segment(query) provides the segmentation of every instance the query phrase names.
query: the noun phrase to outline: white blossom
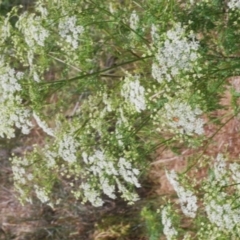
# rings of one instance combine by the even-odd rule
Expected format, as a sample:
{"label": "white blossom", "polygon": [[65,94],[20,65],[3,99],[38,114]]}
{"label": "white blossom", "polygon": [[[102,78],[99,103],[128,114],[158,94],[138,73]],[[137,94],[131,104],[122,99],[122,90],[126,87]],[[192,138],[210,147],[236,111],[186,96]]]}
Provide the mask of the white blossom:
{"label": "white blossom", "polygon": [[76,162],[77,158],[76,154],[77,150],[78,146],[79,148],[79,143],[71,136],[67,134],[65,134],[58,143],[58,154],[66,161],[70,163],[72,163]]}
{"label": "white blossom", "polygon": [[157,43],[159,41],[160,37],[157,32],[157,26],[153,24],[151,26],[151,37],[153,42],[155,43],[156,42]]}
{"label": "white blossom", "polygon": [[106,93],[104,93],[102,98],[103,102],[106,106],[105,108],[107,112],[111,112],[113,109],[112,110],[112,105],[111,101],[108,97]]}
{"label": "white blossom", "polygon": [[123,123],[121,119],[120,119],[116,122],[115,129],[115,135],[119,146],[122,147],[124,144],[122,140],[123,139],[123,135],[121,133],[121,127],[123,127]]}
{"label": "white blossom", "polygon": [[139,22],[139,18],[135,10],[131,13],[131,15],[129,20],[130,24],[130,28],[134,30],[136,30],[138,26]]}
{"label": "white blossom", "polygon": [[202,119],[198,117],[202,112],[199,108],[192,109],[191,106],[186,103],[182,102],[174,101],[175,102],[170,102],[165,104],[164,109],[165,107],[165,112],[161,113],[162,114],[162,118],[167,122],[163,123],[167,125],[170,127],[181,134],[186,134],[191,135],[195,133],[196,134],[200,135],[204,133],[204,123],[203,119]]}
{"label": "white blossom", "polygon": [[83,189],[84,199],[84,201],[89,201],[93,206],[98,207],[102,206],[104,202],[103,201],[100,197],[100,193],[94,189],[93,189],[89,183],[82,183],[81,185],[81,189]]}
{"label": "white blossom", "polygon": [[227,4],[229,8],[233,10],[236,9],[240,9],[240,1],[238,0],[229,0],[229,2]]}
{"label": "white blossom", "polygon": [[216,198],[209,201],[205,202],[205,208],[208,218],[210,222],[216,225],[222,230],[226,230],[226,229],[231,231],[235,226],[235,225],[240,223],[240,211],[239,207],[234,209],[229,203],[226,203],[226,194],[222,192],[219,192]]}
{"label": "white blossom", "polygon": [[41,17],[37,16],[34,15],[36,14],[27,14],[26,12],[21,15],[20,16],[18,22],[16,23],[16,27],[24,34],[24,38],[27,44],[30,48],[35,49],[37,44],[38,45],[44,48],[45,42],[45,41],[49,35],[49,31],[42,26],[42,21]]}
{"label": "white blossom", "polygon": [[30,121],[30,111],[22,106],[22,100],[18,93],[21,91],[21,87],[20,82],[23,77],[23,73],[17,72],[13,69],[3,64],[3,59],[0,59],[0,80],[1,84],[0,89],[1,96],[0,103],[0,123],[1,121],[0,130],[0,137],[4,137],[11,138],[15,136],[15,131],[14,126],[22,130],[22,134],[28,134],[32,125]]}
{"label": "white blossom", "polygon": [[42,0],[38,0],[40,1],[37,1],[36,6],[36,10],[41,14],[42,18],[46,18],[48,15],[48,11],[44,6],[44,4]]}
{"label": "white blossom", "polygon": [[84,27],[80,25],[77,25],[77,20],[76,16],[67,17],[69,16],[62,18],[61,17],[58,28],[60,36],[67,42],[72,45],[73,49],[78,49],[79,37],[84,31]]}
{"label": "white blossom", "polygon": [[[0,101],[6,100],[16,92],[19,92],[21,89],[20,81],[23,77],[23,73],[21,72],[17,72],[13,69],[9,68],[11,67],[2,66],[2,67],[0,70],[0,78],[2,95],[1,98],[2,100]],[[1,68],[1,64],[0,62],[0,66]]]}
{"label": "white blossom", "polygon": [[177,234],[177,232],[175,228],[173,227],[172,223],[171,216],[167,207],[164,207],[162,210],[161,214],[163,227],[163,232],[167,239],[168,240],[174,239],[174,238]]}
{"label": "white blossom", "polygon": [[[232,179],[236,182],[234,183],[240,183],[240,166],[239,164],[235,162],[236,163],[233,163],[229,165],[229,169],[230,169],[232,174],[231,175]],[[239,189],[240,187],[239,185],[238,185],[237,186]]]}
{"label": "white blossom", "polygon": [[55,151],[51,151],[47,146],[44,151],[44,155],[46,159],[46,163],[47,167],[49,167],[50,168],[55,166],[56,162],[56,160],[55,160],[58,156],[58,155]]}
{"label": "white blossom", "polygon": [[47,126],[46,122],[40,119],[40,118],[34,111],[33,116],[36,121],[38,125],[43,131],[49,135],[54,137],[55,136],[53,130]]}
{"label": "white blossom", "polygon": [[226,178],[225,177],[227,173],[226,164],[226,160],[225,160],[223,155],[222,154],[218,154],[216,158],[216,162],[215,160],[213,171],[214,171],[215,179],[218,183],[219,184],[223,186],[227,184]]}
{"label": "white blossom", "polygon": [[116,196],[114,192],[115,192],[115,185],[111,184],[113,185],[109,184],[109,180],[106,178],[100,178],[100,184],[102,185],[103,193],[107,195],[109,198],[114,199],[116,198]]}
{"label": "white blossom", "polygon": [[125,79],[121,92],[121,94],[125,99],[127,101],[134,107],[137,112],[140,112],[146,109],[145,95],[145,91],[144,87],[140,85],[139,78],[139,76],[134,76],[128,75]]}
{"label": "white blossom", "polygon": [[182,210],[185,215],[192,218],[195,218],[197,209],[198,208],[197,203],[197,198],[193,193],[192,191],[184,189],[179,183],[178,181],[178,177],[175,171],[172,170],[171,172],[166,172],[167,177],[169,181],[178,195],[181,207]]}
{"label": "white blossom", "polygon": [[137,169],[133,169],[131,163],[127,161],[126,160],[126,159],[121,157],[119,160],[118,164],[119,168],[119,174],[123,177],[125,181],[130,183],[134,185],[139,188],[140,187],[141,187],[140,183],[138,181],[137,177],[139,173],[139,170]]}
{"label": "white blossom", "polygon": [[[123,180],[127,183],[135,186],[136,188],[141,186],[138,180],[139,170],[135,168],[133,168],[131,163],[124,158],[120,157],[117,165],[106,156],[102,150],[96,150],[93,155],[89,155],[85,152],[82,153],[83,160],[86,165],[87,163],[87,171],[89,171],[89,174],[95,177],[100,183],[98,187],[100,192],[97,192],[91,188],[91,184],[87,181],[82,189],[85,191],[86,189],[90,192],[85,194],[85,201],[95,202],[94,197],[100,196],[101,192],[105,194],[110,198],[115,199],[116,197],[115,190],[116,192],[115,186],[116,182],[119,192],[122,194],[121,197],[130,203],[130,204],[138,200],[139,198],[137,194],[133,192],[131,192],[126,188],[122,182]],[[88,197],[92,198],[88,200]]]}
{"label": "white blossom", "polygon": [[120,194],[121,192],[121,197],[128,202],[129,205],[133,204],[137,201],[139,200],[139,196],[134,192],[130,191],[117,179],[116,180],[117,184]]}
{"label": "white blossom", "polygon": [[[153,78],[157,80],[160,83],[164,81],[164,80],[171,81],[173,77],[177,76],[180,72],[185,71],[191,71],[195,63],[198,58],[197,49],[198,51],[199,43],[195,40],[195,36],[192,33],[187,36],[184,27],[182,27],[180,23],[177,23],[172,30],[167,31],[166,35],[167,39],[159,46],[155,55],[157,62],[154,62],[152,66],[152,74]],[[155,33],[155,28],[152,32],[152,38]]]}
{"label": "white blossom", "polygon": [[15,164],[13,164],[12,169],[14,178],[14,182],[15,181],[21,184],[26,184],[25,174],[26,176],[25,168],[19,166]]}
{"label": "white blossom", "polygon": [[35,191],[37,197],[42,203],[46,203],[46,202],[50,201],[48,194],[45,189],[40,187],[36,185],[34,185]]}
{"label": "white blossom", "polygon": [[37,82],[40,82],[40,78],[37,72],[35,70],[33,73],[33,80]]}
{"label": "white blossom", "polygon": [[9,21],[9,16],[8,16],[6,17],[5,17],[3,22],[1,22],[0,27],[0,42],[4,42],[9,36],[10,38],[10,33],[11,25]]}

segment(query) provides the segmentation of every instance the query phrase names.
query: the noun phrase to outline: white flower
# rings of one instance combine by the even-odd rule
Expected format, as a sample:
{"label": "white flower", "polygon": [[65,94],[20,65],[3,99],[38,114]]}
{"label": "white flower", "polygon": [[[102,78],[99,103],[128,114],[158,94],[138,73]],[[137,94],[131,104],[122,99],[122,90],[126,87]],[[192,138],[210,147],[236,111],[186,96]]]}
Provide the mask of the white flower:
{"label": "white flower", "polygon": [[216,181],[218,181],[221,185],[225,185],[227,183],[225,179],[224,178],[227,172],[226,165],[226,161],[223,156],[222,154],[218,154],[216,158],[216,162],[214,164],[214,173]]}
{"label": "white flower", "polygon": [[82,155],[82,157],[85,163],[87,164],[88,162],[88,156],[86,152],[83,152]]}
{"label": "white flower", "polygon": [[82,183],[81,186],[82,190],[83,188],[84,197],[84,201],[89,201],[93,206],[98,207],[102,206],[104,202],[102,200],[100,197],[100,193],[93,189],[89,183]]}
{"label": "white flower", "polygon": [[167,239],[168,240],[170,240],[174,238],[177,234],[177,233],[176,229],[172,226],[172,223],[171,216],[167,207],[164,207],[162,210],[161,214],[163,227],[164,227],[163,229],[163,233],[164,233]]}
{"label": "white flower", "polygon": [[50,168],[55,166],[56,162],[55,159],[57,158],[58,154],[54,151],[49,150],[47,146],[44,151],[44,155],[46,159],[47,163],[46,161],[47,167],[49,167]]}
{"label": "white flower", "polygon": [[157,26],[153,24],[151,26],[151,35],[152,41],[157,43],[158,42],[160,37],[157,32]]}
{"label": "white flower", "polygon": [[59,142],[58,145],[58,154],[66,161],[70,163],[72,163],[76,162],[77,158],[76,153],[79,146],[79,144],[72,136],[65,134]]}
{"label": "white flower", "polygon": [[39,126],[43,131],[49,135],[54,137],[55,136],[53,130],[47,126],[46,122],[40,119],[40,118],[34,111],[33,116]]}
{"label": "white flower", "polygon": [[[195,39],[193,34],[188,35],[188,39],[186,36],[185,30],[180,23],[177,23],[174,28],[166,32],[167,39],[159,46],[155,55],[157,62],[154,62],[152,66],[152,74],[153,78],[157,80],[160,83],[165,80],[170,81],[182,71],[191,71],[195,63],[198,58],[197,49],[198,51],[199,43]],[[155,38],[155,29],[152,29],[152,38]],[[189,37],[192,40],[188,40]]]}
{"label": "white flower", "polygon": [[118,164],[119,168],[119,174],[122,176],[125,181],[130,183],[134,185],[139,188],[140,186],[141,188],[140,182],[139,184],[138,180],[136,176],[139,174],[139,170],[137,169],[133,169],[131,163],[127,161],[126,160],[126,159],[121,157],[119,160]]}
{"label": "white flower", "polygon": [[135,193],[130,191],[122,184],[121,183],[117,178],[116,180],[119,191],[120,193],[121,191],[121,197],[129,203],[127,204],[131,204],[130,205],[139,200],[139,196]]}
{"label": "white flower", "polygon": [[230,0],[227,5],[228,5],[229,8],[233,10],[236,9],[240,9],[240,1],[238,0]]}
{"label": "white flower", "polygon": [[116,122],[115,129],[115,135],[118,142],[118,144],[121,148],[124,144],[123,141],[122,142],[123,136],[121,133],[121,129],[123,126],[122,120],[120,119]]}
{"label": "white flower", "polygon": [[1,96],[0,103],[0,123],[1,121],[0,130],[0,137],[4,137],[11,138],[15,136],[15,131],[14,127],[21,129],[23,134],[28,134],[32,125],[30,121],[30,111],[26,109],[22,106],[22,100],[18,93],[21,91],[21,87],[20,82],[23,77],[23,73],[17,72],[9,67],[4,65],[3,60],[4,59],[0,59],[0,80],[1,84],[0,89]]}
{"label": "white flower", "polygon": [[49,201],[50,200],[48,194],[45,189],[40,187],[36,185],[34,186],[36,195],[39,200],[43,203],[45,203]]}
{"label": "white flower", "polygon": [[130,18],[129,23],[130,21],[130,28],[134,30],[136,30],[138,26],[139,20],[139,18],[135,10],[134,10],[131,15]]}
{"label": "white flower", "polygon": [[[235,182],[235,183],[239,183],[240,181],[240,165],[236,163],[233,163],[229,165],[229,169],[231,170],[232,174],[231,176],[232,178]],[[238,185],[237,186],[239,189],[240,187],[239,185]]]}
{"label": "white flower", "polygon": [[38,74],[35,70],[33,73],[33,80],[37,82],[40,82],[40,79]]}
{"label": "white flower", "polygon": [[25,38],[24,38],[26,42],[29,47],[35,49],[37,44],[38,45],[44,47],[45,43],[45,41],[49,35],[49,31],[45,29],[42,25],[42,20],[40,17],[36,16],[33,14],[27,14],[26,12],[21,15],[20,16],[18,22],[16,23],[16,27],[23,33]]}
{"label": "white flower", "polygon": [[181,134],[185,134],[190,135],[195,134],[193,133],[200,135],[204,133],[204,127],[203,129],[204,121],[200,118],[197,117],[203,112],[198,108],[192,109],[191,106],[186,103],[182,102],[174,101],[175,102],[171,102],[164,104],[165,111],[160,113],[165,122],[164,123],[173,129]]}
{"label": "white flower", "polygon": [[48,15],[48,11],[44,6],[43,2],[41,1],[37,1],[36,6],[36,10],[42,14],[40,15],[44,18],[46,18]]}
{"label": "white flower", "polygon": [[104,194],[106,194],[109,198],[114,199],[116,198],[116,196],[114,192],[115,192],[115,187],[114,185],[110,185],[109,182],[109,180],[105,178],[106,179],[101,178],[100,181],[100,185],[101,183]]}
{"label": "white flower", "polygon": [[[141,186],[139,182],[137,177],[140,173],[138,169],[132,168],[132,164],[123,157],[119,158],[117,166],[115,165],[113,161],[105,156],[104,152],[100,150],[96,150],[93,155],[90,156],[85,152],[82,153],[83,160],[87,165],[86,169],[89,173],[89,174],[93,176],[97,179],[100,184],[98,185],[99,191],[97,194],[95,190],[91,189],[91,183],[87,182],[82,186],[85,201],[89,201],[95,204],[95,197],[100,197],[101,192],[105,194],[110,198],[115,199],[116,197],[115,190],[115,186],[117,182],[119,192],[122,194],[122,198],[129,202],[130,204],[138,200],[139,198],[137,194],[133,192],[131,192],[121,183],[123,180],[129,184],[139,187]],[[87,193],[84,192],[87,191]]]}
{"label": "white flower", "polygon": [[125,99],[127,101],[134,107],[137,112],[140,112],[146,109],[145,96],[144,97],[145,91],[144,87],[141,86],[139,80],[139,76],[134,76],[128,75],[125,79],[121,92],[121,94]]}
{"label": "white flower", "polygon": [[172,170],[171,172],[166,172],[167,177],[169,181],[178,195],[181,207],[182,210],[185,215],[192,218],[195,218],[197,209],[198,208],[197,203],[197,199],[195,195],[194,195],[192,191],[184,189],[179,183],[178,181],[178,177],[175,171]]}
{"label": "white flower", "polygon": [[77,20],[76,16],[74,16],[68,17],[68,16],[61,19],[60,20],[58,28],[59,28],[59,33],[62,38],[66,40],[65,41],[72,45],[73,49],[77,49],[78,48],[79,36],[81,34],[84,32],[84,27],[80,25],[77,25]]}
{"label": "white flower", "polygon": [[112,110],[112,105],[111,101],[108,97],[106,93],[104,93],[102,99],[104,103],[106,106],[106,108],[107,112],[111,112]]}
{"label": "white flower", "polygon": [[[10,33],[11,25],[9,21],[9,16],[5,17],[4,18],[4,22],[2,23],[1,21],[0,28],[0,42],[4,42],[9,36],[10,38]],[[1,0],[0,2],[1,4]]]}
{"label": "white flower", "polygon": [[216,225],[222,230],[226,230],[226,229],[230,231],[235,227],[235,225],[240,223],[240,209],[238,208],[232,208],[231,204],[227,203],[223,203],[226,202],[226,194],[219,192],[216,199],[214,199],[210,201],[205,202],[205,209],[210,222]]}
{"label": "white flower", "polygon": [[0,71],[1,93],[2,91],[1,101],[6,100],[11,96],[12,98],[12,94],[13,94],[20,91],[21,89],[20,81],[23,77],[23,73],[21,72],[16,72],[15,70],[3,65],[1,67],[1,63],[0,61],[0,66],[1,68]]}

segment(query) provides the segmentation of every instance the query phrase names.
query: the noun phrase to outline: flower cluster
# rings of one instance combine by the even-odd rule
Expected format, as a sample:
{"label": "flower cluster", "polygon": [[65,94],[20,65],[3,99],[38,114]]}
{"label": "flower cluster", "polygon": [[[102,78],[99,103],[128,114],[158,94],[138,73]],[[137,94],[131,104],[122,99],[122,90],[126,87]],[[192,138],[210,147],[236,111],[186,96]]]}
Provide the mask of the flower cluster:
{"label": "flower cluster", "polygon": [[0,129],[0,137],[2,137],[13,138],[15,135],[15,131],[14,126],[15,126],[21,130],[23,134],[29,134],[32,124],[29,119],[31,115],[29,110],[22,107],[22,101],[19,96],[15,96],[15,97],[4,102],[0,100],[0,109],[1,107],[0,116],[0,120],[1,124]]}
{"label": "flower cluster", "polygon": [[[180,23],[177,23],[173,29],[167,31],[166,36],[167,39],[159,46],[155,57],[157,61],[152,64],[152,74],[153,78],[157,80],[160,83],[164,81],[164,80],[171,81],[173,77],[178,76],[181,72],[192,71],[194,65],[198,59],[198,55],[197,51],[200,44],[195,40],[195,36],[191,33],[187,37],[184,26],[183,28]],[[152,30],[152,36],[156,38],[156,33]]]}
{"label": "flower cluster", "polygon": [[83,190],[84,197],[84,201],[89,201],[95,206],[101,206],[98,204],[103,203],[100,199],[101,192],[105,193],[109,198],[116,199],[115,190],[115,184],[117,184],[118,190],[122,193],[122,197],[126,200],[131,203],[137,201],[138,199],[137,195],[127,190],[127,188],[121,183],[122,179],[126,182],[137,187],[140,187],[137,177],[139,174],[139,170],[132,167],[131,163],[124,158],[123,157],[119,158],[117,165],[110,157],[106,156],[102,151],[96,150],[94,154],[90,156],[85,152],[82,153],[83,161],[88,165],[86,169],[92,177],[88,180],[91,182],[94,178],[97,178],[99,185],[97,190],[93,187],[94,185],[87,182],[84,183],[80,186]]}
{"label": "flower cluster", "polygon": [[226,176],[227,174],[226,161],[223,155],[224,154],[218,154],[216,158],[216,160],[214,164],[214,168],[213,169],[215,177],[215,182],[222,186],[226,185],[227,184],[227,180]]}
{"label": "flower cluster", "polygon": [[141,86],[139,80],[139,76],[132,76],[129,74],[128,74],[124,81],[123,88],[122,86],[121,94],[125,99],[127,101],[135,108],[135,111],[140,112],[146,109],[146,105],[145,98],[144,93],[145,95],[145,90],[143,86]]}
{"label": "flower cluster", "polygon": [[52,129],[48,127],[45,121],[41,120],[39,116],[38,116],[34,111],[33,116],[37,123],[40,128],[46,133],[50,136],[53,136],[54,138],[54,133]]}
{"label": "flower cluster", "polygon": [[27,183],[29,186],[29,182],[32,180],[33,176],[32,174],[28,174],[26,170],[26,167],[29,166],[29,163],[27,159],[25,158],[23,159],[16,156],[14,156],[10,159],[12,166],[13,178],[14,182],[14,186],[17,190],[20,195],[19,199],[22,201],[23,200],[30,202],[31,202],[30,197],[25,195],[27,195],[23,186],[25,186]]}
{"label": "flower cluster", "polygon": [[56,167],[56,160],[58,156],[58,153],[55,151],[51,151],[53,150],[49,149],[49,146],[45,146],[44,153],[43,153],[44,155],[43,156],[46,160],[46,166],[51,169],[52,168]]}
{"label": "flower cluster", "polygon": [[192,109],[191,106],[186,103],[182,102],[175,101],[173,102],[169,102],[164,105],[164,112],[160,111],[161,116],[163,120],[163,124],[166,125],[175,131],[176,131],[181,134],[193,135],[194,133],[200,135],[204,133],[204,129],[203,127],[204,123],[203,119],[199,118],[199,115],[203,113],[202,112],[199,108]]}
{"label": "flower cluster", "polygon": [[232,208],[234,207],[230,203],[226,203],[226,194],[222,192],[219,192],[215,198],[208,202],[205,202],[206,207],[205,208],[208,217],[211,223],[215,224],[216,225],[222,230],[226,230],[226,229],[231,231],[236,225],[240,223],[240,209],[238,208]]}
{"label": "flower cluster", "polygon": [[46,202],[50,201],[48,194],[49,195],[46,191],[47,190],[36,185],[34,185],[35,192],[37,197],[42,203],[46,203]]}
{"label": "flower cluster", "polygon": [[0,129],[0,136],[2,137],[6,136],[7,138],[11,138],[15,136],[14,131],[14,126],[22,130],[22,134],[28,134],[32,125],[29,120],[30,116],[30,112],[22,106],[22,100],[18,93],[21,89],[20,81],[23,77],[23,73],[17,72],[9,67],[4,65],[0,60],[0,80],[1,84],[0,91],[1,94],[0,105],[1,110],[0,115],[0,120],[1,124]]}
{"label": "flower cluster", "polygon": [[[219,153],[216,158],[214,164],[213,170],[214,176],[214,181],[211,176],[207,180],[204,185],[206,192],[204,195],[204,200],[205,210],[207,214],[209,221],[214,225],[218,227],[220,231],[232,231],[235,226],[239,226],[240,220],[240,211],[236,199],[237,195],[236,194],[236,190],[238,187],[235,183],[239,184],[239,165],[236,163],[230,164],[228,169],[227,160],[223,155]],[[230,179],[230,170],[232,174]],[[232,185],[231,179],[234,181]]]}
{"label": "flower cluster", "polygon": [[129,23],[130,21],[130,28],[136,31],[136,30],[138,27],[139,22],[139,18],[135,10],[134,10],[131,15],[130,18]]}
{"label": "flower cluster", "polygon": [[72,163],[76,162],[77,158],[76,155],[77,149],[79,146],[79,144],[71,135],[65,134],[58,143],[58,152],[59,156],[63,158],[63,160],[68,161],[66,162]]}
{"label": "flower cluster", "polygon": [[49,35],[49,31],[42,26],[42,18],[33,14],[27,14],[26,12],[21,15],[20,16],[18,21],[16,25],[19,30],[23,33],[25,40],[30,49],[31,48],[36,48],[36,45],[38,45],[42,47],[44,47],[45,43],[45,41]]}
{"label": "flower cluster", "polygon": [[231,0],[227,3],[229,8],[233,10],[236,9],[240,9],[240,1],[238,0]]}
{"label": "flower cluster", "polygon": [[[229,165],[229,168],[232,174],[231,175],[232,178],[235,183],[238,183],[240,182],[240,165],[237,163],[233,163]],[[237,184],[236,188],[237,187],[239,190],[240,188],[239,184]]]}
{"label": "flower cluster", "polygon": [[42,18],[46,18],[48,15],[49,14],[48,11],[45,6],[44,1],[45,0],[38,0],[36,3],[35,10],[36,8],[36,11],[40,13],[42,17]]}
{"label": "flower cluster", "polygon": [[[83,197],[83,202],[89,201],[93,206],[98,207],[102,206],[104,202],[103,201],[101,197],[101,192],[93,188],[92,184],[86,183],[82,183],[81,186],[80,186],[83,191],[84,199]],[[77,198],[77,196],[75,193],[75,197]]]}
{"label": "flower cluster", "polygon": [[9,16],[8,16],[6,17],[5,17],[3,22],[1,22],[0,31],[0,42],[4,42],[9,36],[10,38],[10,33],[11,25],[9,21]]}
{"label": "flower cluster", "polygon": [[83,33],[84,29],[84,27],[80,25],[77,25],[77,20],[76,16],[67,17],[69,16],[65,17],[60,20],[58,28],[59,28],[59,33],[62,38],[74,48],[72,49],[78,49],[79,35]]}
{"label": "flower cluster", "polygon": [[104,112],[106,110],[108,112],[112,112],[113,111],[111,99],[108,97],[106,93],[104,93],[102,97],[103,102],[105,105]]}
{"label": "flower cluster", "polygon": [[141,187],[141,186],[138,181],[137,177],[139,174],[140,173],[138,169],[134,168],[132,168],[132,166],[130,162],[126,161],[126,159],[121,157],[118,162],[119,172],[119,173],[123,178],[125,181],[135,185],[137,188]]}
{"label": "flower cluster", "polygon": [[32,150],[34,151],[24,157],[20,157],[14,156],[10,159],[11,161],[13,174],[14,184],[15,187],[18,191],[20,195],[19,198],[22,203],[27,202],[33,203],[31,197],[29,193],[31,192],[35,193],[36,197],[43,203],[47,203],[48,205],[53,206],[50,200],[51,190],[54,183],[49,181],[49,177],[51,178],[50,174],[53,170],[46,167],[45,159],[40,156],[36,149]]}
{"label": "flower cluster", "polygon": [[[24,161],[18,161],[20,160],[16,157],[12,158],[12,168],[14,181],[20,184],[26,184],[27,182],[26,176],[26,172],[24,166]],[[22,162],[21,164],[19,163]]]}
{"label": "flower cluster", "polygon": [[197,198],[193,193],[192,191],[184,189],[179,183],[178,181],[178,177],[175,171],[172,170],[171,172],[166,172],[167,177],[169,181],[173,187],[175,191],[176,191],[179,198],[180,203],[181,207],[182,210],[185,215],[192,218],[195,218],[197,209],[198,208],[197,203]]}
{"label": "flower cluster", "polygon": [[159,41],[160,37],[157,31],[158,28],[157,27],[155,24],[152,24],[151,27],[151,35],[152,41],[157,43]]}
{"label": "flower cluster", "polygon": [[163,232],[167,239],[168,240],[174,239],[178,233],[176,229],[173,227],[171,217],[171,213],[169,211],[168,207],[164,207],[162,210],[161,215],[163,227]]}

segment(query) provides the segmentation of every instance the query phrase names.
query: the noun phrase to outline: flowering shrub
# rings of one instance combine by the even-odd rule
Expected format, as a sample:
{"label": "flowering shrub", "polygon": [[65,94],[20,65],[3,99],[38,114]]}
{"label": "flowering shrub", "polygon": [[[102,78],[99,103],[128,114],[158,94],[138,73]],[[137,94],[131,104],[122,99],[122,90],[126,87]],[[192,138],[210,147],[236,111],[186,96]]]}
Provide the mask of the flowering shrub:
{"label": "flowering shrub", "polygon": [[[206,130],[208,123],[212,121],[212,112],[221,108],[219,100],[229,77],[239,75],[238,37],[240,33],[238,26],[240,15],[238,1],[174,1],[141,1],[130,4],[123,1],[100,2],[96,0],[90,1],[53,1],[37,0],[31,9],[25,10],[20,6],[14,7],[5,15],[0,15],[0,70],[1,114],[0,138],[14,138],[18,128],[23,134],[31,136],[31,130],[37,126],[43,130],[43,144],[39,146],[33,144],[32,151],[21,156],[12,156],[11,160],[14,183],[22,202],[34,202],[34,197],[53,207],[61,201],[54,194],[56,183],[66,183],[68,192],[77,200],[100,208],[110,200],[121,198],[130,204],[134,204],[141,199],[139,193],[155,151],[160,146],[171,149],[205,147],[207,140]],[[169,239],[207,239],[216,235],[220,239],[239,238],[239,208],[237,204],[240,169],[238,162],[230,163],[220,153],[213,162],[209,156],[206,164],[213,172],[199,181],[195,179],[189,183],[192,167],[188,165],[184,175],[167,168],[165,174],[175,193],[164,198],[160,211],[154,216],[163,228],[155,231],[153,240],[163,234]],[[177,215],[181,221],[187,220],[190,224],[184,229],[181,224],[176,226]],[[237,101],[233,101],[234,113],[232,117],[237,116],[239,112]],[[144,208],[142,216],[150,219],[148,211]],[[200,170],[202,165],[196,160],[193,165]],[[238,98],[240,94],[235,92],[233,97]]]}

